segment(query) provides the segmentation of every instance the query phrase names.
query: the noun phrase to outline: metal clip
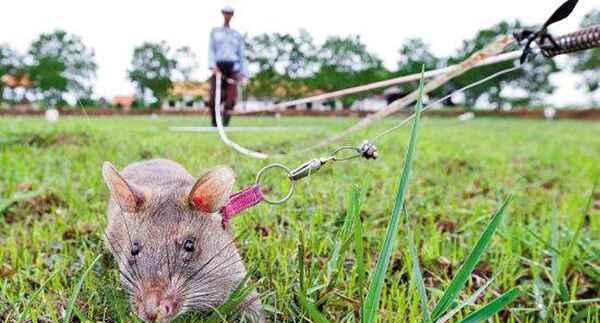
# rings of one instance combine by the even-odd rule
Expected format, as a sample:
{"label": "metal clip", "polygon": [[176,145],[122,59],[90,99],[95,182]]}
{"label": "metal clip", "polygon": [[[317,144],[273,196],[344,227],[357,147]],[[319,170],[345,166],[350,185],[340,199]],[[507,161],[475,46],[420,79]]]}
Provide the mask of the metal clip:
{"label": "metal clip", "polygon": [[324,164],[330,160],[330,158],[325,159],[314,159],[309,161],[295,169],[290,172],[289,178],[293,181],[297,181],[310,175],[318,171]]}

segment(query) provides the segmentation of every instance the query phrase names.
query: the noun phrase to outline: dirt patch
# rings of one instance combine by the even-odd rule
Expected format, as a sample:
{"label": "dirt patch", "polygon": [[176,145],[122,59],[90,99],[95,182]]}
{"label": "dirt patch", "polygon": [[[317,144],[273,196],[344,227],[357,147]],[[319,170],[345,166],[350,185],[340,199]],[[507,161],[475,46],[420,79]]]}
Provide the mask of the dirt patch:
{"label": "dirt patch", "polygon": [[21,199],[17,199],[10,205],[7,208],[4,212],[4,219],[6,223],[11,224],[19,222],[24,222],[30,220],[36,220],[41,218],[55,209],[67,205],[57,194],[50,192],[43,192],[38,194]]}
{"label": "dirt patch", "polygon": [[12,309],[12,305],[2,299],[0,299],[0,322],[9,322],[9,314],[11,313]]}
{"label": "dirt patch", "polygon": [[152,152],[148,150],[144,150],[140,152],[140,158],[143,160],[149,160],[153,158],[154,156],[153,152]]}
{"label": "dirt patch", "polygon": [[490,188],[489,187],[486,183],[481,184],[483,183],[478,179],[474,181],[473,185],[468,188],[463,193],[463,198],[466,199],[471,199],[476,197],[477,196],[481,195],[485,196],[486,195],[490,192]]}
{"label": "dirt patch", "polygon": [[452,158],[448,159],[444,159],[437,161],[435,166],[440,165],[444,165],[446,174],[449,175],[456,173],[459,173],[465,171],[472,171],[476,169],[476,167],[468,161],[461,159]]}
{"label": "dirt patch", "polygon": [[28,182],[22,182],[24,183],[19,183],[16,187],[18,190],[23,191],[31,191],[33,187],[33,184]]}
{"label": "dirt patch", "polygon": [[58,132],[54,133],[18,133],[9,134],[4,138],[0,138],[0,148],[16,145],[20,145],[41,148],[45,148],[62,145],[81,145],[89,142],[89,135],[82,133],[71,133]]}
{"label": "dirt patch", "polygon": [[557,178],[553,178],[549,180],[544,182],[541,186],[546,190],[551,190],[556,187],[560,184],[560,180]]}
{"label": "dirt patch", "polygon": [[443,256],[439,256],[436,262],[438,272],[446,276],[447,277],[452,277],[454,269],[454,267],[451,261],[447,258]]}
{"label": "dirt patch", "polygon": [[[397,254],[393,256],[391,264],[391,272],[395,274],[399,274],[398,282],[405,284],[409,282],[409,278],[408,273],[404,270],[405,266],[405,265],[402,254]],[[388,282],[389,285],[392,282]]]}
{"label": "dirt patch", "polygon": [[439,231],[446,233],[452,233],[456,231],[457,227],[457,223],[454,221],[447,219],[439,219],[436,223],[436,225]]}
{"label": "dirt patch", "polygon": [[0,266],[0,278],[7,278],[12,276],[17,273],[16,272],[10,265],[6,264]]}
{"label": "dirt patch", "polygon": [[574,275],[577,281],[578,290],[577,291],[577,299],[592,299],[596,298],[600,295],[600,291],[597,287],[597,282],[594,278],[583,272],[575,272]]}
{"label": "dirt patch", "polygon": [[492,265],[486,262],[482,261],[478,263],[473,271],[473,275],[475,275],[486,280],[486,281],[492,278],[493,273],[493,269]]}
{"label": "dirt patch", "polygon": [[87,223],[85,224],[79,225],[75,227],[71,227],[66,230],[63,234],[63,238],[65,241],[68,240],[75,240],[82,237],[88,236],[93,233],[96,232],[96,228],[92,225]]}
{"label": "dirt patch", "polygon": [[256,233],[263,237],[266,237],[270,235],[272,231],[269,227],[260,225],[256,225],[254,229]]}

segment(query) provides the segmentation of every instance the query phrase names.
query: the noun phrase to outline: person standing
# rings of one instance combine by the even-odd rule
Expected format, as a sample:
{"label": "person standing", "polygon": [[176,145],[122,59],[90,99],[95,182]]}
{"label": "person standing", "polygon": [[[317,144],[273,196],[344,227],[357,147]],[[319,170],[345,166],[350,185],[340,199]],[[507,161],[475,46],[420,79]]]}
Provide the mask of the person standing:
{"label": "person standing", "polygon": [[230,27],[230,22],[234,14],[234,8],[230,6],[224,6],[221,11],[224,18],[224,22],[222,27],[213,28],[210,34],[208,55],[209,61],[209,66],[212,71],[212,75],[210,81],[211,86],[209,106],[211,110],[211,121],[213,126],[216,126],[216,119],[215,98],[216,79],[217,75],[221,75],[221,102],[225,102],[225,107],[223,111],[223,125],[228,126],[231,117],[230,113],[236,105],[237,99],[237,86],[243,79],[248,77],[247,64],[244,51],[245,44],[244,37],[237,31]]}

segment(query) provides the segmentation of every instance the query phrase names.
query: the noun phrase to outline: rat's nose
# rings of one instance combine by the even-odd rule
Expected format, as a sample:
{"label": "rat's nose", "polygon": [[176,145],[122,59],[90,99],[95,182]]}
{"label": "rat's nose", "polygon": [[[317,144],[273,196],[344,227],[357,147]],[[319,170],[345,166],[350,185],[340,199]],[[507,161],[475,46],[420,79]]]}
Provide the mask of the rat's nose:
{"label": "rat's nose", "polygon": [[167,297],[165,298],[163,294],[159,292],[153,292],[146,294],[142,304],[141,313],[142,318],[148,322],[155,322],[158,320],[163,321],[172,319],[175,314],[176,306],[176,302],[172,299]]}

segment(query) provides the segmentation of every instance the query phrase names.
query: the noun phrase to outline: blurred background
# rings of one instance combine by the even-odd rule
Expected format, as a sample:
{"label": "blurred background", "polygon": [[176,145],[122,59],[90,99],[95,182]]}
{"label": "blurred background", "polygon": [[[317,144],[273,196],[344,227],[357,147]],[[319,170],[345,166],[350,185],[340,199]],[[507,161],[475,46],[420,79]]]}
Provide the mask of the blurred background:
{"label": "blurred background", "polygon": [[[221,9],[224,1],[147,1],[143,3],[127,1],[80,2],[67,0],[45,1],[24,0],[3,2],[0,23],[0,88],[2,109],[60,107],[111,108],[202,109],[206,104],[208,92],[208,38],[211,28],[222,25]],[[541,24],[562,1],[548,3],[516,1],[423,1],[409,2],[371,1],[367,2],[317,1],[308,0],[301,4],[281,1],[227,1],[237,9],[231,25],[245,36],[252,77],[243,92],[244,108],[263,107],[273,102],[312,95],[418,72],[422,63],[431,70],[459,62],[498,36]],[[485,86],[451,98],[444,105],[484,109],[503,109],[552,107],[567,108],[587,108],[599,106],[599,49],[578,54],[558,58],[553,61],[537,60],[526,69],[492,81]],[[378,110],[391,100],[414,89],[415,83],[347,97],[318,105],[314,109]],[[560,35],[600,21],[600,10],[596,1],[582,1],[571,17],[550,29],[553,34]],[[493,72],[511,66],[511,61],[466,73],[432,95],[440,96]]]}

